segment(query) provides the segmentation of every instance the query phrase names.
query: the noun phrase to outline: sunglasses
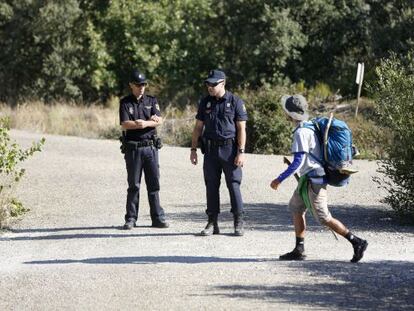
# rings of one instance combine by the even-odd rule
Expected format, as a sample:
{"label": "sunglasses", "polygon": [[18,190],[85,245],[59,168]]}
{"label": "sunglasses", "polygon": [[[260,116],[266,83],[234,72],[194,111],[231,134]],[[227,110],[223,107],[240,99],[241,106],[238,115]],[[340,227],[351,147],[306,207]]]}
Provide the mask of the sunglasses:
{"label": "sunglasses", "polygon": [[140,87],[147,86],[147,83],[131,83],[135,86]]}
{"label": "sunglasses", "polygon": [[208,87],[215,87],[221,83],[223,82],[209,83],[211,82],[205,82],[205,85]]}

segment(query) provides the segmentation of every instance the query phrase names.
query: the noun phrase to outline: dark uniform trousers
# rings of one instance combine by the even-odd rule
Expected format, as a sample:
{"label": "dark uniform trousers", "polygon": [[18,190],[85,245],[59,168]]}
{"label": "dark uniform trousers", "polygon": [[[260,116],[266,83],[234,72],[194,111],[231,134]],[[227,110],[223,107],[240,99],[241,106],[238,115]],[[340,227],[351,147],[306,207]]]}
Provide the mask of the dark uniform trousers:
{"label": "dark uniform trousers", "polygon": [[206,187],[207,201],[207,215],[215,215],[220,213],[220,201],[219,192],[221,173],[224,172],[227,187],[229,191],[231,204],[231,212],[235,215],[243,215],[243,203],[240,188],[242,177],[242,169],[234,164],[234,160],[237,154],[237,145],[235,143],[221,146],[212,146],[207,149],[204,157],[203,170]]}
{"label": "dark uniform trousers", "polygon": [[127,149],[125,153],[125,159],[128,178],[128,189],[125,220],[127,221],[131,218],[137,220],[139,209],[139,195],[142,171],[144,171],[146,185],[148,193],[148,197],[150,208],[150,213],[152,221],[165,221],[164,212],[163,208],[160,205],[159,192],[160,188],[159,181],[160,176],[159,172],[158,149],[153,146],[146,146],[133,149]]}

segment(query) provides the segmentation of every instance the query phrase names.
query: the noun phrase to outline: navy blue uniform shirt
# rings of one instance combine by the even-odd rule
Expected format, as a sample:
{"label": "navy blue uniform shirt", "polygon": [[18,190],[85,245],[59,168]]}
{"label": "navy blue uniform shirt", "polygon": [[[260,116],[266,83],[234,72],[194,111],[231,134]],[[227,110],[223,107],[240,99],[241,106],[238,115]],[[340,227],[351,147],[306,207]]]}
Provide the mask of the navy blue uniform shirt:
{"label": "navy blue uniform shirt", "polygon": [[247,114],[244,103],[241,99],[230,92],[226,91],[223,97],[218,99],[215,97],[208,95],[200,101],[196,118],[197,119],[204,122],[204,131],[203,136],[208,139],[217,140],[223,140],[237,137],[236,136],[236,121],[247,121]]}
{"label": "navy blue uniform shirt", "polygon": [[[138,119],[146,120],[150,120],[151,116],[154,115],[161,116],[158,103],[156,98],[145,94],[138,101],[135,96],[131,94],[121,99],[120,102],[119,114],[120,118],[120,124],[125,121],[134,121]],[[126,130],[126,140],[138,141],[145,139],[151,139],[151,135],[156,135],[156,127],[148,127],[143,129],[132,129]]]}

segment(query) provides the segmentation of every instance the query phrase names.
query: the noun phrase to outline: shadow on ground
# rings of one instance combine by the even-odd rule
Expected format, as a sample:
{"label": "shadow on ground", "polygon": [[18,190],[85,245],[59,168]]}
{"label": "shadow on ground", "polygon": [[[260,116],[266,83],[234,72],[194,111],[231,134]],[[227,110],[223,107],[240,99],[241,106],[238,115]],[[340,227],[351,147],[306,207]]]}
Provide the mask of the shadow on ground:
{"label": "shadow on ground", "polygon": [[[333,216],[341,221],[348,227],[354,231],[364,231],[371,230],[379,232],[401,232],[414,233],[414,226],[403,225],[399,223],[397,219],[393,217],[390,211],[381,206],[335,205],[337,206],[330,206],[330,210]],[[244,205],[246,222],[247,227],[254,230],[289,231],[293,230],[290,211],[286,205],[282,205],[266,203],[256,204],[248,203]],[[201,212],[191,212],[169,213],[168,217],[176,221],[205,223],[207,219],[206,215],[203,211],[204,205],[198,205],[197,208]],[[309,211],[307,215],[308,231],[320,231],[322,227],[318,224]],[[230,204],[226,204],[221,207],[222,212],[219,217],[219,221],[232,221],[232,216],[229,211],[230,209]],[[181,210],[194,210],[194,206],[183,205],[178,207]]]}
{"label": "shadow on ground", "polygon": [[90,230],[97,230],[116,229],[121,230],[123,226],[91,226],[89,227],[69,227],[47,228],[21,228],[15,229],[13,228],[8,230],[9,232],[16,233],[48,233],[52,232],[69,231]]}
{"label": "shadow on ground", "polygon": [[38,265],[51,264],[70,264],[74,263],[93,264],[155,264],[162,263],[193,264],[216,263],[255,263],[269,261],[273,261],[276,259],[248,258],[227,258],[217,257],[195,256],[142,256],[138,257],[134,256],[135,257],[112,257],[90,258],[78,260],[67,259],[59,260],[53,260],[35,261],[23,262],[26,264],[34,264]]}
{"label": "shadow on ground", "polygon": [[[171,232],[175,226],[170,227],[168,232],[161,232],[132,234],[122,230],[121,226],[88,226],[82,227],[40,228],[28,228],[10,229],[9,231],[18,235],[11,237],[0,237],[0,241],[51,240],[97,238],[117,238],[140,237],[163,236],[188,236],[195,235],[199,232]],[[379,206],[330,206],[331,213],[353,231],[360,232],[365,231],[388,232],[397,232],[414,233],[414,226],[403,225],[399,223],[397,219],[393,217],[389,210]],[[249,230],[262,231],[292,231],[293,229],[290,213],[286,205],[264,203],[260,204],[245,204],[245,212],[246,228]],[[186,223],[191,222],[196,223],[200,223],[200,228],[204,227],[207,217],[203,210],[204,206],[202,204],[195,206],[182,205],[173,207],[182,211],[179,213],[168,213],[167,217],[173,224],[179,222]],[[219,217],[219,222],[223,223],[227,222],[232,225],[232,216],[229,203],[222,206],[222,212]],[[311,214],[307,213],[307,219],[308,231],[318,231],[322,230],[322,226],[318,224]],[[34,236],[33,233],[58,233],[67,231],[83,231],[79,233],[67,234],[66,233]],[[85,231],[93,231],[96,230],[109,230],[118,231],[115,233],[85,233]],[[139,226],[142,228],[150,228],[150,226]],[[194,209],[199,210],[199,212],[194,212]],[[191,210],[191,212],[186,212],[186,210]]]}
{"label": "shadow on ground", "polygon": [[414,262],[402,261],[383,261],[354,264],[334,261],[328,262],[304,261],[287,263],[288,267],[297,270],[298,278],[303,278],[298,284],[286,283],[262,286],[241,284],[217,286],[211,289],[214,296],[272,301],[311,306],[314,309],[365,310],[414,310]]}
{"label": "shadow on ground", "polygon": [[[50,235],[30,236],[26,236],[6,237],[0,238],[0,242],[3,241],[25,241],[48,240],[55,240],[78,239],[87,239],[118,238],[135,238],[154,237],[158,237],[165,236],[163,237],[174,236],[172,237],[181,236],[194,236],[194,233],[173,233],[169,232],[159,233],[140,233],[134,234],[121,232],[117,234],[88,233],[66,234],[54,234]],[[81,230],[88,230],[88,228],[86,227]]]}

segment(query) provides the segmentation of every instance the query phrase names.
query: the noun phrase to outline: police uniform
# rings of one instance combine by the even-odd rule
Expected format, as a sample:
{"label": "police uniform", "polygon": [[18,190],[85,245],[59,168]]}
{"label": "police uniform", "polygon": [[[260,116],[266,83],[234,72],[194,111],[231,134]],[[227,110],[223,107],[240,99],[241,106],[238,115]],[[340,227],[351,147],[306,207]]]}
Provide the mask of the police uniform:
{"label": "police uniform", "polygon": [[231,205],[231,212],[235,215],[243,215],[243,203],[240,188],[242,177],[242,168],[233,163],[238,152],[237,139],[237,132],[236,121],[247,121],[247,113],[243,101],[229,91],[225,91],[224,96],[218,99],[210,95],[201,100],[196,117],[196,118],[204,123],[203,139],[205,146],[205,151],[203,167],[207,196],[207,208],[206,213],[213,216],[220,213],[220,208],[219,189],[222,170],[224,172],[227,188],[229,189]]}
{"label": "police uniform", "polygon": [[[139,195],[142,172],[144,171],[146,185],[147,187],[151,219],[154,226],[165,223],[164,209],[160,206],[159,192],[160,188],[159,179],[159,167],[158,150],[154,145],[154,136],[157,132],[153,126],[141,129],[127,129],[124,137],[125,159],[128,178],[128,185],[125,221],[133,220],[135,224],[138,217],[139,205]],[[161,116],[159,106],[155,97],[144,94],[139,100],[132,94],[121,99],[119,113],[121,123],[128,120],[133,121],[140,119],[149,121],[152,115]]]}

